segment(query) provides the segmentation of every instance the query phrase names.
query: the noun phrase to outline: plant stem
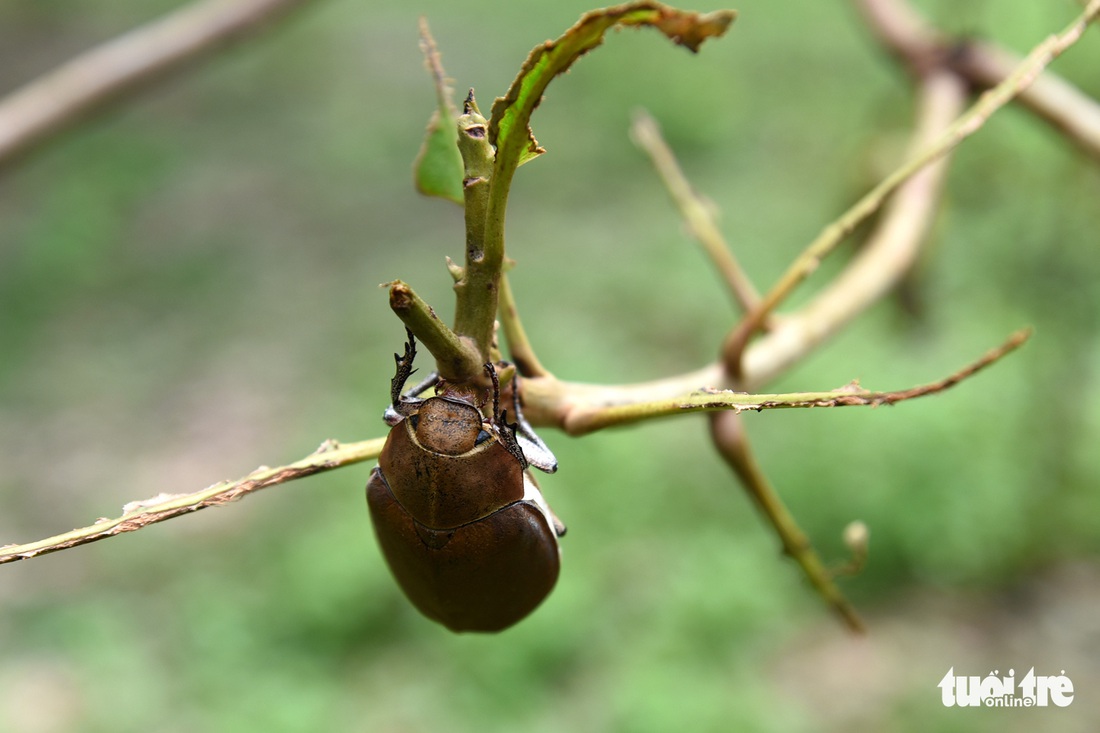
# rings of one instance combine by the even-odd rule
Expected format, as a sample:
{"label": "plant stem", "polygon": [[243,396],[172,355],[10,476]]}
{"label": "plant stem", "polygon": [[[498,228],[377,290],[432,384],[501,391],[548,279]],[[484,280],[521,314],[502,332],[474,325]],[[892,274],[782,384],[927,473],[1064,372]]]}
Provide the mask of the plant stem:
{"label": "plant stem", "polygon": [[863,389],[854,383],[833,391],[774,394],[750,394],[728,390],[697,388],[685,393],[654,399],[651,385],[643,385],[639,388],[578,385],[549,378],[524,380],[523,386],[526,416],[532,425],[550,424],[572,435],[581,435],[605,428],[687,413],[725,411],[736,413],[769,409],[888,405],[941,392],[972,376],[1021,346],[1030,337],[1030,330],[1024,329],[1013,334],[1003,343],[973,362],[947,377],[928,384],[895,391],[879,392]]}
{"label": "plant stem", "polygon": [[515,363],[520,375],[524,377],[545,377],[550,375],[537,358],[520,319],[508,277],[503,273],[500,283],[500,320],[502,329],[507,340],[511,359]]}
{"label": "plant stem", "polygon": [[90,112],[141,89],[201,57],[217,50],[296,8],[306,4],[309,0],[202,0],[187,5],[88,51],[34,80],[0,100],[0,167],[85,118]]}
{"label": "plant stem", "polygon": [[393,311],[432,355],[435,359],[440,376],[451,381],[465,381],[480,373],[488,357],[483,358],[471,341],[463,338],[447,327],[438,317],[432,308],[405,283],[399,280],[384,284],[390,291],[390,306]]}
{"label": "plant stem", "polygon": [[240,480],[221,482],[196,493],[177,495],[161,495],[148,500],[128,503],[123,509],[123,514],[115,519],[101,519],[92,525],[34,542],[0,547],[0,564],[26,559],[86,544],[120,534],[135,531],[155,523],[207,508],[223,505],[265,488],[355,463],[376,458],[382,450],[386,438],[375,439],[342,445],[334,441],[325,441],[316,452],[296,462],[276,468],[262,467]]}
{"label": "plant stem", "polygon": [[817,269],[824,257],[834,250],[861,222],[878,210],[887,197],[903,182],[926,166],[943,156],[983,126],[990,116],[1032,83],[1043,69],[1080,39],[1088,25],[1100,14],[1100,0],[1091,0],[1083,13],[1060,34],[1052,36],[1034,48],[1024,60],[1002,83],[987,91],[933,143],[906,162],[883,180],[840,217],[826,227],[789,268],[756,308],[744,318],[727,339],[723,348],[724,360],[736,382],[744,371],[742,356],[749,341],[779,304],[806,278]]}
{"label": "plant stem", "polygon": [[863,633],[866,629],[859,615],[834,582],[832,573],[827,569],[814,548],[761,469],[753,453],[739,415],[732,413],[719,413],[712,416],[710,424],[713,442],[781,539],[784,552],[797,562],[812,585],[848,626],[853,631]]}
{"label": "plant stem", "polygon": [[685,176],[672,151],[662,136],[660,128],[655,119],[644,110],[639,110],[634,117],[631,128],[632,140],[647,153],[692,235],[697,239],[716,268],[734,299],[744,312],[751,312],[758,304],[761,297],[735,257],[717,225],[711,208],[694,189]]}
{"label": "plant stem", "polygon": [[487,121],[479,112],[471,89],[465,103],[464,114],[457,119],[458,141],[464,164],[464,177],[463,181],[466,233],[466,263],[462,278],[455,284],[456,302],[455,333],[470,339],[478,351],[481,365],[489,361],[497,308],[504,249],[503,236],[486,239],[486,228],[493,171],[494,151],[487,138]]}

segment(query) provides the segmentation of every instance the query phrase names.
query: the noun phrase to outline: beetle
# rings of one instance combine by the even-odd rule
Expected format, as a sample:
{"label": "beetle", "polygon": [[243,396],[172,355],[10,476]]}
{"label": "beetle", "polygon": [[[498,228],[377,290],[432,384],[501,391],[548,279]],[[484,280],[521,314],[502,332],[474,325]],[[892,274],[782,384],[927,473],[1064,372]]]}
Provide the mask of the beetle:
{"label": "beetle", "polygon": [[[530,465],[551,474],[557,468],[555,457],[522,418],[517,378],[509,384],[516,423],[508,423],[508,412],[500,412],[501,388],[495,367],[485,365],[492,384],[492,414],[482,415],[489,398],[477,387],[449,384],[434,374],[403,395],[415,355],[415,338],[409,330],[404,355],[394,355],[397,369],[391,384],[391,404],[383,418],[392,427],[367,485],[367,501],[376,537],[389,568],[407,597],[421,613],[454,631],[494,632],[507,628],[527,616],[552,590],[560,572],[560,538],[566,527],[554,516],[528,469]],[[437,388],[434,397],[418,397],[432,387]]]}

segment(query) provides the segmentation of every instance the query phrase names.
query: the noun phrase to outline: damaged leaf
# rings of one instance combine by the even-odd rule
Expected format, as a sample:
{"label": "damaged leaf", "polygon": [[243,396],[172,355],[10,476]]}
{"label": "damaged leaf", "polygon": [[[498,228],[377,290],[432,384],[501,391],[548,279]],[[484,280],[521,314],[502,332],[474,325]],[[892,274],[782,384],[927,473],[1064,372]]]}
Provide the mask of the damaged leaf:
{"label": "damaged leaf", "polygon": [[589,12],[559,38],[537,46],[529,55],[505,96],[497,99],[492,107],[488,141],[497,148],[494,181],[507,182],[517,166],[543,152],[531,132],[529,121],[545,90],[554,77],[568,69],[579,57],[602,43],[606,30],[618,25],[655,27],[674,42],[695,52],[705,39],[723,35],[736,16],[735,10],[722,10],[704,14],[676,9],[662,4],[643,0]]}
{"label": "damaged leaf", "polygon": [[443,69],[440,56],[425,19],[420,19],[420,47],[425,56],[425,64],[433,79],[436,90],[438,107],[431,117],[424,141],[414,163],[414,173],[416,188],[423,195],[444,198],[463,205],[463,162],[458,148],[455,122],[458,116],[458,112],[453,101],[453,92]]}

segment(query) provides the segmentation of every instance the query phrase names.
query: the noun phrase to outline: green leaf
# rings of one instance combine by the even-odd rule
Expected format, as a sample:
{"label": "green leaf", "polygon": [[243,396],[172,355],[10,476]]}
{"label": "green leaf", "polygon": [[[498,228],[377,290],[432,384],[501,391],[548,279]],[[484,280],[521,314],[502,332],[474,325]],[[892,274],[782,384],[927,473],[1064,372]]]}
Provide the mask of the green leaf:
{"label": "green leaf", "polygon": [[705,39],[723,35],[736,16],[736,11],[723,10],[705,14],[680,10],[655,2],[642,1],[629,3],[587,13],[558,39],[537,46],[531,53],[505,96],[498,99],[492,104],[489,141],[497,150],[493,181],[495,190],[503,184],[504,190],[493,194],[505,197],[515,168],[542,152],[529,126],[530,117],[552,79],[569,68],[580,56],[601,44],[607,30],[615,25],[654,26],[673,41],[695,52]]}
{"label": "green leaf", "polygon": [[429,30],[425,18],[420,19],[420,45],[425,57],[425,64],[432,76],[436,88],[438,107],[431,117],[425,139],[414,163],[414,173],[416,188],[423,195],[441,197],[462,205],[464,200],[462,183],[463,175],[463,162],[458,146],[455,122],[459,115],[453,101],[453,93],[443,69],[439,52]]}

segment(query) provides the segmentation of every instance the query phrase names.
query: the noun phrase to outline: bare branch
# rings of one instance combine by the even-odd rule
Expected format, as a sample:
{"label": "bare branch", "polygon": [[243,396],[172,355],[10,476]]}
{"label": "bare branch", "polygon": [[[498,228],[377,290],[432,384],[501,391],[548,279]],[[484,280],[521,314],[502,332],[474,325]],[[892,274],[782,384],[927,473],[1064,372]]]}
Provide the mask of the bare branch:
{"label": "bare branch", "polygon": [[[989,88],[1001,83],[1020,65],[1021,59],[1016,55],[991,43],[974,40],[956,41],[937,31],[904,0],[857,0],[856,4],[871,30],[886,49],[898,56],[912,69],[920,69],[933,64],[946,66],[976,87]],[[1032,85],[1019,92],[1018,101],[1051,125],[1093,157],[1100,158],[1100,104],[1064,79],[1048,70],[1043,72]]]}
{"label": "bare branch", "polygon": [[544,379],[529,379],[524,382],[524,398],[529,421],[533,412],[541,418],[553,417],[553,425],[572,435],[583,435],[600,429],[686,413],[724,411],[736,413],[769,409],[887,405],[944,391],[988,366],[1022,345],[1031,335],[1027,329],[1015,333],[1001,345],[952,375],[932,383],[897,391],[879,392],[863,389],[855,382],[833,391],[774,394],[751,394],[729,390],[708,388],[657,400],[643,391],[611,387],[602,388]]}
{"label": "bare branch", "polygon": [[663,138],[658,123],[645,110],[640,110],[635,114],[631,129],[632,138],[649,156],[692,235],[698,240],[723,279],[729,291],[745,313],[750,312],[760,301],[759,294],[735,257],[717,225],[711,208],[697,193],[686,178],[673,153]]}
{"label": "bare branch", "polygon": [[518,372],[525,377],[543,377],[551,375],[537,358],[520,319],[514,296],[506,273],[502,273],[500,282],[499,311],[501,327],[507,340],[511,359],[515,362]]}
{"label": "bare branch", "polygon": [[809,540],[768,480],[755,458],[739,415],[727,412],[713,415],[710,422],[712,439],[723,458],[735,472],[743,485],[779,536],[785,553],[797,562],[813,586],[850,629],[856,632],[866,632],[864,623],[854,608],[836,585],[833,574],[827,569]]}
{"label": "bare branch", "polygon": [[0,101],[0,166],[72,125],[94,110],[162,78],[185,64],[244,36],[266,23],[311,0],[203,0],[191,4],[89,51],[15,91]]}
{"label": "bare branch", "polygon": [[1091,0],[1082,14],[1059,34],[1050,37],[1035,47],[1025,60],[1001,83],[987,91],[932,144],[898,168],[863,197],[839,218],[825,227],[767,294],[759,306],[746,316],[730,335],[723,349],[724,361],[735,380],[741,379],[745,371],[742,358],[750,338],[758,331],[775,308],[805,279],[817,269],[824,257],[830,253],[861,223],[879,209],[889,195],[911,176],[943,156],[983,126],[994,113],[1033,82],[1043,69],[1080,39],[1088,26],[1100,13],[1100,0]]}
{"label": "bare branch", "polygon": [[894,54],[913,71],[918,71],[932,63],[939,65],[945,62],[947,40],[930,26],[913,7],[903,0],[855,0],[854,4],[863,17],[868,28],[876,37],[884,49]]}
{"label": "bare branch", "polygon": [[[841,272],[801,309],[778,320],[769,333],[748,348],[742,360],[743,383],[747,388],[766,383],[796,363],[844,327],[893,288],[915,263],[934,220],[940,202],[950,159],[949,155],[927,167],[902,184],[886,205],[874,230]],[[962,111],[966,101],[966,87],[952,72],[932,71],[918,80],[916,130],[910,148],[918,151],[938,137]]]}
{"label": "bare branch", "polygon": [[[1050,72],[1043,72],[1031,86],[1021,92],[1018,101],[1052,126],[1094,158],[1100,161],[1100,103],[1061,77]],[[951,67],[979,87],[989,87],[1001,83],[1021,61],[1017,55],[988,43],[977,41],[969,41],[951,57]]]}
{"label": "bare branch", "polygon": [[124,507],[122,515],[114,519],[101,519],[92,525],[27,544],[0,546],[0,564],[13,562],[86,544],[127,532],[136,531],[152,524],[210,507],[223,505],[265,488],[355,463],[377,458],[386,439],[379,438],[344,445],[332,440],[327,441],[313,454],[291,464],[275,468],[261,467],[242,479],[220,482],[201,491],[189,494],[169,495],[162,494],[147,500],[131,502]]}

